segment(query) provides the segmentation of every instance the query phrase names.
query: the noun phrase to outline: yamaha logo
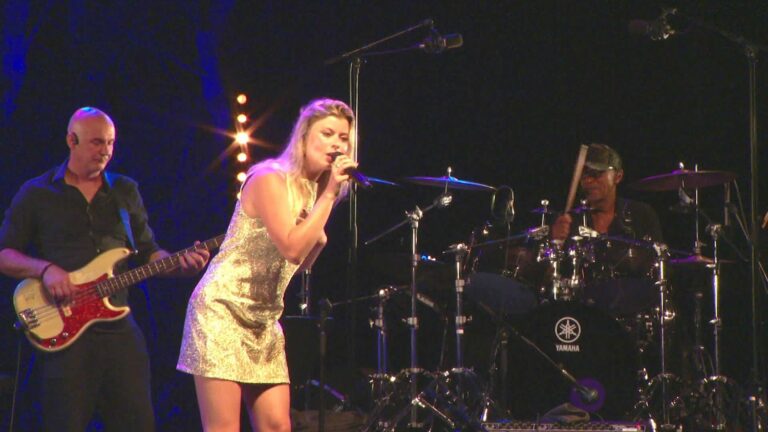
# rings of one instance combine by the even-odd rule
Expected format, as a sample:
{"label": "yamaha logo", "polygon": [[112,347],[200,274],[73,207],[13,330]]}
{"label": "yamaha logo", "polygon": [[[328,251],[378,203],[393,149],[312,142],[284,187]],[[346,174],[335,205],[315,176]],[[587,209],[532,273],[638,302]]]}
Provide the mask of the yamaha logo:
{"label": "yamaha logo", "polygon": [[581,327],[579,321],[569,315],[558,320],[555,325],[555,335],[561,342],[570,344],[575,342],[579,339],[581,332]]}

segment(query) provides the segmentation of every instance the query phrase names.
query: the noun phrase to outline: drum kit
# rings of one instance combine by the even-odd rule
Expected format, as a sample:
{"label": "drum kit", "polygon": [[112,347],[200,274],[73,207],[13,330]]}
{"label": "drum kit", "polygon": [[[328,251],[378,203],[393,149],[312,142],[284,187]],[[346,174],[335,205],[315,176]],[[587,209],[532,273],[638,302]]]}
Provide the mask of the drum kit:
{"label": "drum kit", "polygon": [[[654,430],[731,430],[734,382],[721,374],[722,320],[720,306],[720,259],[718,245],[723,226],[710,222],[705,230],[712,239],[713,257],[702,256],[698,232],[698,189],[730,183],[736,176],[731,172],[682,169],[636,181],[631,187],[641,191],[695,193],[696,237],[693,253],[670,249],[665,243],[597,232],[588,225],[590,209],[586,200],[569,210],[579,224],[575,234],[564,241],[552,240],[549,228],[554,212],[546,199],[533,211],[539,218],[539,224],[515,234],[510,230],[514,216],[514,193],[507,186],[495,187],[453,177],[450,168],[444,177],[405,177],[406,183],[442,189],[440,195],[426,207],[407,211],[404,220],[365,242],[367,246],[401,227],[410,226],[410,285],[381,287],[375,296],[378,302],[372,324],[377,336],[377,372],[369,377],[375,402],[363,431],[428,430],[455,430],[486,431],[488,422],[512,418],[531,418],[562,422],[590,419],[645,422]],[[418,356],[420,319],[416,305],[431,301],[420,292],[416,274],[422,260],[418,250],[419,225],[428,211],[451,206],[454,190],[492,193],[492,202],[505,195],[500,216],[506,231],[492,239],[490,224],[474,230],[466,243],[451,244],[444,253],[452,264],[451,310],[455,344],[452,368],[431,372],[420,366]],[[711,350],[697,337],[694,349],[702,369],[694,383],[675,375],[669,366],[669,335],[677,314],[669,280],[669,267],[685,269],[692,266],[710,271],[713,305]],[[385,314],[388,299],[399,292],[411,294],[410,315],[404,319],[410,335],[409,367],[393,375],[388,368],[388,331]],[[480,314],[495,327],[486,374],[477,372],[465,362],[466,336],[476,334],[473,321]],[[695,316],[696,334],[701,335],[701,307]]]}

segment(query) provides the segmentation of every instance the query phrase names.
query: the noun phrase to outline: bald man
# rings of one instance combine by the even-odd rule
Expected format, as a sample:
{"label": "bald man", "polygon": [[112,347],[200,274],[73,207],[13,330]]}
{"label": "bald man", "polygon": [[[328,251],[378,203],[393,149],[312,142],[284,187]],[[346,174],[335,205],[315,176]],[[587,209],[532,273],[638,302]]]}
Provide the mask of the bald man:
{"label": "bald man", "polygon": [[[72,301],[76,288],[70,280],[69,273],[85,266],[105,251],[116,248],[137,249],[135,263],[142,264],[170,255],[156,243],[136,181],[128,177],[105,171],[115,149],[116,129],[113,120],[98,108],[82,107],[73,114],[68,124],[66,140],[70,155],[64,163],[23,184],[6,211],[0,230],[0,272],[17,279],[39,278],[48,297],[62,305]],[[116,321],[97,323],[84,330],[81,336],[68,347],[58,352],[41,352],[37,360],[40,364],[42,418],[44,431],[84,431],[95,412],[99,412],[107,431],[154,431],[154,417],[151,403],[149,360],[143,335],[130,314]],[[164,276],[190,276],[198,273],[208,262],[209,252],[203,249],[180,256],[180,266]],[[114,306],[128,306],[127,290],[109,297]],[[128,214],[128,229],[121,216],[121,209]],[[125,263],[120,263],[114,273],[125,270]]]}

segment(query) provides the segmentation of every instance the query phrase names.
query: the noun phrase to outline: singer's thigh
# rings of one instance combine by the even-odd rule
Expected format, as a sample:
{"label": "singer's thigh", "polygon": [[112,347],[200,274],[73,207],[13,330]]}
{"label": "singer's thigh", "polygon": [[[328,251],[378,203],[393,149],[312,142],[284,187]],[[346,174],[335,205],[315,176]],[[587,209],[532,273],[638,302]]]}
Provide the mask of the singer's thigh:
{"label": "singer's thigh", "polygon": [[236,382],[194,375],[194,380],[202,424],[205,430],[240,431],[241,398],[241,384]]}
{"label": "singer's thigh", "polygon": [[244,385],[243,392],[245,405],[248,409],[249,416],[253,429],[259,431],[286,432],[291,430],[290,413],[290,389],[288,384],[249,385]]}

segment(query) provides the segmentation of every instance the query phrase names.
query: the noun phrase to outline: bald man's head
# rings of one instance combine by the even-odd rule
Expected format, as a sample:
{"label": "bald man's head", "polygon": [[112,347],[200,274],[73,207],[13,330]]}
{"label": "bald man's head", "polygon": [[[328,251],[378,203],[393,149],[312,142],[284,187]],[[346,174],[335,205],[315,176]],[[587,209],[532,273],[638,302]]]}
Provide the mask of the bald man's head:
{"label": "bald man's head", "polygon": [[70,150],[69,168],[73,172],[83,176],[90,177],[100,174],[105,168],[111,158],[116,137],[115,125],[109,116],[101,110],[91,107],[84,107],[77,110],[70,119],[67,132],[67,144]]}

